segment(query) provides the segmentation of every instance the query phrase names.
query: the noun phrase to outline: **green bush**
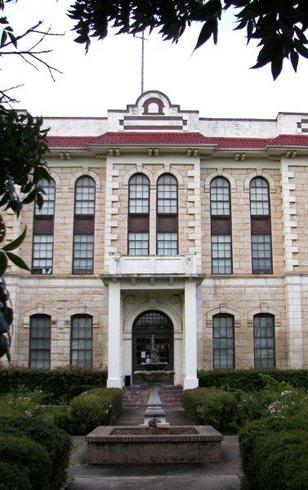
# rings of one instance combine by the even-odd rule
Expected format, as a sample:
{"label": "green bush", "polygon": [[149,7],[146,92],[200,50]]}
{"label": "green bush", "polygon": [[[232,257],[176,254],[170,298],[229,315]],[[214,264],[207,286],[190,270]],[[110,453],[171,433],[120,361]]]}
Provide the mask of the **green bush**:
{"label": "green bush", "polygon": [[43,392],[38,390],[31,392],[24,390],[18,389],[17,391],[0,395],[0,414],[19,416],[22,415],[32,415],[38,412],[39,408],[44,396]]}
{"label": "green bush", "polygon": [[121,412],[122,404],[122,390],[116,389],[97,388],[83,393],[71,400],[71,414],[73,421],[75,432],[81,435],[87,434],[99,425],[110,425]]}
{"label": "green bush", "polygon": [[240,447],[243,470],[247,479],[246,488],[250,490],[274,490],[278,489],[301,490],[308,488],[308,428],[307,424],[308,406],[303,406],[296,414],[290,417],[280,416],[269,416],[260,420],[248,423],[240,432]]}
{"label": "green bush", "polygon": [[12,462],[10,463],[0,462],[0,490],[31,490],[32,487],[26,467],[21,467],[16,464]]}
{"label": "green bush", "polygon": [[280,370],[276,369],[268,370],[229,370],[222,370],[214,370],[210,371],[200,370],[198,372],[199,383],[200,387],[223,387],[227,389],[234,390],[255,391],[262,390],[265,386],[266,382],[262,379],[262,375],[267,374],[279,382],[283,382],[292,385],[293,387],[308,390],[308,370]]}
{"label": "green bush", "polygon": [[14,368],[0,368],[0,394],[7,393],[21,388],[31,390],[42,390],[45,394],[45,403],[54,403],[68,401],[73,397],[78,395],[84,391],[96,387],[102,387],[106,385],[107,371],[102,371],[75,367],[77,368],[59,368],[50,370],[40,369]]}
{"label": "green bush", "polygon": [[[51,464],[51,460],[46,449],[40,444],[25,436],[21,433],[9,434],[0,434],[0,460],[1,464],[0,485],[1,489],[13,489],[11,478],[13,474],[13,481],[15,485],[15,489],[22,490],[35,490],[50,489],[50,483],[52,479]],[[14,476],[14,471],[17,474]]]}
{"label": "green bush", "polygon": [[[23,438],[25,437],[41,445],[44,450],[49,456],[50,460],[49,464],[52,477],[48,488],[56,490],[62,487],[66,480],[66,473],[69,461],[71,446],[71,441],[69,436],[63,431],[59,429],[52,424],[31,416],[0,416],[0,437],[7,435],[17,436],[21,434]],[[10,462],[14,463],[14,459]]]}
{"label": "green bush", "polygon": [[235,422],[237,414],[238,398],[238,394],[224,391],[214,388],[199,388],[201,389],[189,390],[184,391],[184,407],[186,412],[195,423],[201,425],[211,425],[221,432],[234,432],[235,428]]}

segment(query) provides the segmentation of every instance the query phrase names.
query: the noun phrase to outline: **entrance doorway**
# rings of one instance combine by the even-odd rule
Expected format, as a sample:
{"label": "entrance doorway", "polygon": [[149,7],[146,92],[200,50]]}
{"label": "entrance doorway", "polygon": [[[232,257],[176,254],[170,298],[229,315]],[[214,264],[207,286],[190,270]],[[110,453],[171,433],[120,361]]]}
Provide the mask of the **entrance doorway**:
{"label": "entrance doorway", "polygon": [[[132,329],[132,358],[133,373],[140,368],[141,363],[145,363],[150,357],[151,350],[156,349],[161,362],[166,362],[166,369],[170,370],[174,370],[174,331],[172,322],[167,315],[159,311],[153,310],[149,310],[139,315],[135,320]],[[133,375],[133,384],[146,384],[139,377]],[[166,380],[165,384],[173,384],[173,375]]]}

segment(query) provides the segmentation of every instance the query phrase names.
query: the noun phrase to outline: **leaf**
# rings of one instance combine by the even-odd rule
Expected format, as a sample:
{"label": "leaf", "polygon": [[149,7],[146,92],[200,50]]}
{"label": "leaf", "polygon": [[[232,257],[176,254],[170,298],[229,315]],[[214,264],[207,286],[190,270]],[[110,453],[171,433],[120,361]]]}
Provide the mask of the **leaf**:
{"label": "leaf", "polygon": [[280,74],[282,70],[283,64],[283,57],[279,55],[277,55],[272,59],[271,66],[272,75],[274,80],[278,79],[277,78]]}
{"label": "leaf", "polygon": [[298,63],[299,61],[299,57],[298,53],[294,52],[292,52],[290,56],[291,61],[292,65],[293,68],[296,73],[297,70]]}
{"label": "leaf", "polygon": [[6,227],[4,222],[2,216],[0,216],[0,243],[5,239],[6,233]]}
{"label": "leaf", "polygon": [[20,268],[31,272],[31,270],[22,258],[11,252],[7,252],[7,256],[16,266]]}
{"label": "leaf", "polygon": [[213,34],[215,45],[217,41],[217,20],[215,19],[211,19],[204,23],[199,35],[198,40],[194,49],[195,50],[202,46]]}
{"label": "leaf", "polygon": [[6,253],[2,250],[0,250],[0,276],[4,275],[5,272],[7,268],[8,264],[8,259]]}
{"label": "leaf", "polygon": [[24,240],[25,239],[27,227],[25,225],[25,228],[21,235],[14,240],[12,241],[8,244],[4,246],[2,250],[6,251],[7,252],[14,250],[19,247]]}

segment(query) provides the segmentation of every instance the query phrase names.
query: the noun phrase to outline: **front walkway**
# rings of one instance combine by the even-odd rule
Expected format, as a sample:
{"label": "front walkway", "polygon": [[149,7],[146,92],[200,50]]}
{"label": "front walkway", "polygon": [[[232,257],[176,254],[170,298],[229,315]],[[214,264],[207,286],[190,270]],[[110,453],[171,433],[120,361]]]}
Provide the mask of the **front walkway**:
{"label": "front walkway", "polygon": [[[77,490],[170,490],[224,490],[239,490],[242,473],[240,464],[238,440],[237,436],[225,436],[222,444],[223,448],[223,461],[218,464],[203,465],[199,464],[177,465],[105,465],[89,466],[86,461],[86,445],[83,436],[73,437],[74,447],[69,470],[70,490]],[[144,407],[125,406],[122,414],[115,425],[137,425],[143,422]],[[182,406],[170,406],[165,407],[167,414],[167,420],[173,425],[186,425],[190,423],[185,416]]]}

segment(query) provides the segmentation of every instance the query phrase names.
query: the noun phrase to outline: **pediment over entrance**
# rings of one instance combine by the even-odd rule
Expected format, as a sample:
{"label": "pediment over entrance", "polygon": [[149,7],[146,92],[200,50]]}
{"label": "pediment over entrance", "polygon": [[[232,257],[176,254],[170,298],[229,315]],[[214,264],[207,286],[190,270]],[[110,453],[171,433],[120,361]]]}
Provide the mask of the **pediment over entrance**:
{"label": "pediment over entrance", "polygon": [[108,113],[108,129],[114,131],[114,130],[133,131],[190,131],[198,129],[199,121],[199,115],[198,111],[183,111],[180,106],[176,104],[172,104],[168,96],[161,92],[156,90],[149,90],[139,96],[135,104],[128,105],[126,110],[110,110]]}

